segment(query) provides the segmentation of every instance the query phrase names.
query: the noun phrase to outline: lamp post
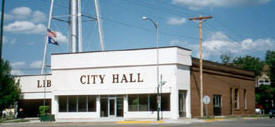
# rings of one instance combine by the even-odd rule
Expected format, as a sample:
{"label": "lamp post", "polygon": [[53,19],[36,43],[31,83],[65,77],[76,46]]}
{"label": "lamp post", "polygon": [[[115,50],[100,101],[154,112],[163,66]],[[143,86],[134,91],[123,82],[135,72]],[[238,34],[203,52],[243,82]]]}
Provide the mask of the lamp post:
{"label": "lamp post", "polygon": [[158,36],[159,32],[158,33],[159,29],[158,31],[159,27],[159,23],[157,22],[156,22],[150,18],[143,16],[142,19],[146,21],[151,21],[153,24],[156,30],[156,52],[157,66],[156,64],[157,70],[157,75],[156,73],[157,77],[157,120],[160,120],[160,116],[161,102],[160,89],[159,74],[159,40],[158,42],[159,38]]}
{"label": "lamp post", "polygon": [[1,17],[0,32],[0,61],[2,58],[2,52],[3,38],[3,32],[4,18],[5,3],[5,0],[2,0],[2,4],[1,2],[2,6]]}

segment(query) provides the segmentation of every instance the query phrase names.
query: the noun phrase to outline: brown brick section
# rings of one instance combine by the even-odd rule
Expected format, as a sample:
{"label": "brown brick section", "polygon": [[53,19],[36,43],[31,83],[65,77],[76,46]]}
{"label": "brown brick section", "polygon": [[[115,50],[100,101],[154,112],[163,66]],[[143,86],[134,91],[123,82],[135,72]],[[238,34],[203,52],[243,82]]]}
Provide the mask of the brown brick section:
{"label": "brown brick section", "polygon": [[[236,68],[215,63],[214,62],[204,61],[203,83],[204,85],[204,95],[208,95],[210,98],[210,103],[208,106],[208,113],[210,116],[214,116],[213,97],[215,95],[221,95],[221,116],[236,115],[244,115],[253,114],[255,110],[255,93],[254,82],[255,84],[254,77],[254,72],[247,71]],[[200,92],[198,59],[193,58],[193,64],[191,68],[191,111],[192,117],[200,117]],[[234,109],[234,89],[238,87],[239,93],[239,109]],[[244,90],[246,90],[247,102],[247,109],[245,109],[244,104]],[[230,90],[232,87],[232,94],[230,94]]]}

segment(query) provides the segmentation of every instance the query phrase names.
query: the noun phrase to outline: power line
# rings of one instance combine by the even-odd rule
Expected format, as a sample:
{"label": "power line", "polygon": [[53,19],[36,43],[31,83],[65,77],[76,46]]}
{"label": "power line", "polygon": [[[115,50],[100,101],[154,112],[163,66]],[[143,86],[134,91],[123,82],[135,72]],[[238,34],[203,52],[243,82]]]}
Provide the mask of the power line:
{"label": "power line", "polygon": [[[152,32],[152,30],[147,28],[142,27],[130,24],[122,22],[107,18],[101,17],[103,20],[107,21],[121,25],[128,27],[129,27],[142,30],[147,32],[149,32],[147,31]],[[174,36],[186,38],[193,39],[197,39],[197,37],[188,36],[177,34],[165,32],[161,31],[160,34],[166,36]]]}

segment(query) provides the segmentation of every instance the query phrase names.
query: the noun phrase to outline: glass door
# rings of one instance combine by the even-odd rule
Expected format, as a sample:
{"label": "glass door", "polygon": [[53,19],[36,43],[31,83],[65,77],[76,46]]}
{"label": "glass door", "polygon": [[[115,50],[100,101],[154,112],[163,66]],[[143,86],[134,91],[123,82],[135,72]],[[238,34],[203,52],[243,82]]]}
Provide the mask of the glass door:
{"label": "glass door", "polygon": [[116,97],[109,97],[108,100],[108,116],[111,117],[116,117],[116,110],[117,106],[115,105],[117,105],[116,101]]}
{"label": "glass door", "polygon": [[123,112],[124,114],[123,110],[124,106],[123,108],[123,97],[119,97],[115,98],[117,99],[117,115],[115,116],[119,117],[123,117]]}

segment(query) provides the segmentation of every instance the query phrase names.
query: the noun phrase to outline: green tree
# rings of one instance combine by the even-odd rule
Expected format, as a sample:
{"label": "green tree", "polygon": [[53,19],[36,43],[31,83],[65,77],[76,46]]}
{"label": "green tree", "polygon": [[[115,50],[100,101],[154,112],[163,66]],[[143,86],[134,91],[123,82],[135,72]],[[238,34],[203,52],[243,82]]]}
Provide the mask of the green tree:
{"label": "green tree", "polygon": [[269,73],[268,74],[270,77],[272,84],[275,85],[275,51],[267,51],[266,53],[265,62],[269,67]]}
{"label": "green tree", "polygon": [[220,55],[220,57],[222,64],[229,65],[232,63],[232,56],[227,54],[224,54]]}
{"label": "green tree", "polygon": [[19,83],[16,83],[13,76],[11,76],[11,69],[9,65],[8,61],[5,61],[1,59],[0,62],[0,114],[2,113],[3,109],[8,108],[12,105],[13,105],[15,101],[19,99],[20,93]]}
{"label": "green tree", "polygon": [[235,57],[232,62],[233,66],[234,66],[244,69],[248,70],[253,71],[255,72],[255,76],[257,76],[261,74],[262,69],[264,65],[264,62],[259,59],[260,58],[249,56],[240,57],[242,56],[238,57]]}
{"label": "green tree", "polygon": [[271,100],[273,100],[275,96],[275,88],[274,88],[269,85],[261,85],[260,87],[256,88],[256,95],[255,93],[256,99],[256,104],[260,105],[264,106],[262,107],[266,110],[266,114],[268,112],[271,107],[272,109],[272,104]]}

